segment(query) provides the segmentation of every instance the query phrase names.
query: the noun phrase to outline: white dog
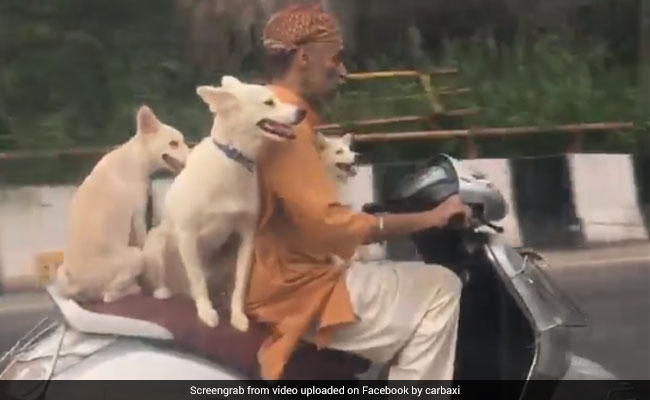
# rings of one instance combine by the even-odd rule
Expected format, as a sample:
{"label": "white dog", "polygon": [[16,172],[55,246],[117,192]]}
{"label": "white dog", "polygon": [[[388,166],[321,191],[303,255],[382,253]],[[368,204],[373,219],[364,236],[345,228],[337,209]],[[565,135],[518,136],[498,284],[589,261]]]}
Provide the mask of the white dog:
{"label": "white dog", "polygon": [[[316,144],[321,159],[328,174],[336,183],[340,198],[341,197],[342,189],[348,182],[350,178],[356,176],[356,165],[359,154],[351,150],[352,135],[348,133],[340,137],[332,136],[327,136],[319,132],[316,137]],[[379,245],[377,244],[359,246],[351,260],[366,261],[371,261],[379,258],[372,254],[380,254]]]}
{"label": "white dog", "polygon": [[153,173],[163,169],[178,173],[183,167],[189,151],[182,134],[174,128],[161,122],[149,107],[143,106],[138,110],[136,119],[137,129],[135,135],[126,142],[102,157],[76,191],[70,205],[67,226],[67,241],[64,253],[64,261],[57,273],[57,285],[64,296],[91,300],[100,299],[110,302],[130,294],[138,293],[141,289],[136,280],[143,273],[150,278],[155,289],[154,296],[164,298],[169,294],[161,279],[144,271],[145,265],[142,249],[146,236],[145,215],[150,178]]}
{"label": "white dog", "polygon": [[212,246],[217,249],[236,232],[241,239],[237,255],[234,287],[231,299],[231,325],[241,331],[247,331],[249,323],[244,311],[244,304],[252,258],[254,232],[257,224],[259,209],[258,180],[255,163],[258,155],[268,141],[286,141],[295,137],[291,126],[300,123],[305,116],[305,111],[293,105],[281,103],[267,87],[243,83],[233,77],[227,76],[222,79],[221,87],[203,86],[197,88],[197,93],[215,115],[210,135],[203,139],[192,151],[183,170],[173,181],[167,191],[161,225],[152,231],[145,250],[154,264],[166,263],[169,246],[176,248],[186,272],[190,293],[196,305],[199,318],[211,328],[219,323],[218,314],[210,301],[200,246],[201,238],[209,237]]}
{"label": "white dog", "polygon": [[356,176],[356,162],[359,154],[351,150],[352,135],[348,133],[340,137],[328,136],[318,132],[316,142],[320,157],[330,178],[336,182],[339,190],[346,184],[350,178]]}

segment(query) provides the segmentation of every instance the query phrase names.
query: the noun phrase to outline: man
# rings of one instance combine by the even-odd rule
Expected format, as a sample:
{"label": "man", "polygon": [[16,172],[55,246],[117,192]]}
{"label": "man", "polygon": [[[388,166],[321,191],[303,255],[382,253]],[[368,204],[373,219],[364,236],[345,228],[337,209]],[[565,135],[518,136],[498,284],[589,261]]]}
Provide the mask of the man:
{"label": "man", "polygon": [[416,263],[368,263],[336,264],[334,255],[348,261],[359,245],[382,241],[393,235],[405,235],[431,227],[446,225],[452,216],[464,213],[464,207],[456,195],[436,208],[422,213],[376,216],[354,212],[339,203],[334,183],[328,180],[314,144],[314,127],[319,121],[313,109],[328,97],[345,77],[346,71],[340,60],[342,42],[337,21],[317,6],[292,6],[272,16],[264,29],[264,45],[268,53],[272,77],[271,88],[281,101],[297,104],[308,110],[307,119],[296,128],[296,139],[273,147],[260,159],[258,168],[262,193],[262,209],[256,239],[254,260],[247,299],[247,311],[252,318],[269,324],[273,333],[265,342],[258,353],[261,375],[264,379],[279,379],[286,361],[300,339],[314,340],[319,346],[355,353],[376,363],[394,362],[389,371],[389,379],[452,380],[461,284],[456,275],[443,267]]}

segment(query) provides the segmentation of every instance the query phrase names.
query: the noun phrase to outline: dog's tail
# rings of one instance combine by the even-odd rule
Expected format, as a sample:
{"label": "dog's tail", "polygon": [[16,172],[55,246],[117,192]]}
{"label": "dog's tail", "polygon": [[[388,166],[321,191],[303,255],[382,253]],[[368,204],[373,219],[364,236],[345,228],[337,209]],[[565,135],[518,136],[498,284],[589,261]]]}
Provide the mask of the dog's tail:
{"label": "dog's tail", "polygon": [[70,298],[77,297],[81,292],[81,287],[72,282],[70,278],[69,273],[65,267],[64,263],[57,268],[56,277],[54,282],[54,286],[60,295],[66,298]]}

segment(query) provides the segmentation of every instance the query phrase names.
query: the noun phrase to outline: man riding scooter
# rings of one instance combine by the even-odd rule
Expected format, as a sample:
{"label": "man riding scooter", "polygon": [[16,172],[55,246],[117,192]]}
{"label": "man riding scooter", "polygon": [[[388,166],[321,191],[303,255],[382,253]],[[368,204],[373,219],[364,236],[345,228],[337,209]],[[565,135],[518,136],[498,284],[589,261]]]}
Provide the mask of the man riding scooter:
{"label": "man riding scooter", "polygon": [[271,148],[259,162],[262,208],[255,244],[255,252],[247,299],[247,314],[256,320],[270,325],[274,334],[267,338],[258,353],[261,375],[264,379],[278,379],[296,344],[303,338],[319,346],[353,353],[378,364],[390,364],[388,379],[452,380],[454,367],[461,282],[454,273],[440,266],[414,262],[353,262],[342,265],[334,260],[349,260],[359,245],[380,242],[391,236],[406,235],[429,228],[446,226],[452,217],[465,215],[465,209],[458,196],[451,197],[431,211],[408,214],[386,214],[379,216],[355,212],[339,203],[334,183],[328,180],[314,144],[318,119],[314,109],[329,97],[346,76],[346,70],[340,59],[343,46],[338,24],[334,16],[325,13],[317,6],[292,6],[273,15],[264,29],[263,38],[271,74],[271,87],[280,100],[296,104],[308,111],[306,119],[295,129],[296,139],[288,144]]}
{"label": "man riding scooter", "polygon": [[[432,210],[409,214],[385,214],[378,216],[354,212],[338,202],[336,185],[328,176],[317,152],[315,126],[319,121],[313,109],[330,96],[347,73],[340,61],[342,42],[335,19],[318,8],[294,6],[274,15],[265,27],[264,38],[272,74],[270,87],[282,102],[292,102],[309,111],[304,121],[295,129],[296,140],[269,149],[257,162],[261,193],[261,213],[256,233],[254,254],[245,310],[252,323],[245,335],[226,324],[211,329],[198,319],[193,301],[181,295],[162,301],[146,295],[135,295],[111,303],[91,302],[80,305],[49,292],[67,322],[53,339],[67,338],[66,327],[85,334],[118,335],[117,344],[106,348],[108,359],[87,357],[67,371],[72,377],[114,377],[117,370],[130,376],[148,369],[131,370],[119,363],[133,364],[131,357],[136,353],[141,365],[155,365],[162,368],[152,376],[208,376],[212,379],[234,378],[301,379],[326,375],[345,379],[362,372],[360,367],[346,368],[335,350],[357,355],[376,364],[389,366],[388,379],[452,380],[454,375],[461,283],[454,273],[438,265],[419,263],[348,263],[359,245],[382,241],[392,235],[405,235],[447,225],[455,215],[465,216],[465,209],[458,196],[449,197]],[[156,340],[170,340],[177,347],[214,362],[209,365],[176,353],[160,362],[160,356],[169,350],[126,339],[130,335]],[[61,353],[55,348],[43,350],[54,355],[50,368],[53,374]],[[305,340],[332,351],[315,351],[313,346],[303,346]],[[35,370],[16,365],[16,373],[30,373]]]}

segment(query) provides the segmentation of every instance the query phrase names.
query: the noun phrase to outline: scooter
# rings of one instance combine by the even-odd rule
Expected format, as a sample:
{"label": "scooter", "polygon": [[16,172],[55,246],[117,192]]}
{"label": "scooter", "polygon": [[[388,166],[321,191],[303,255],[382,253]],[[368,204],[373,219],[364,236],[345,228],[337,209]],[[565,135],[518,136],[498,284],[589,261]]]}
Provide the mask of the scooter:
{"label": "scooter", "polygon": [[[371,213],[401,213],[431,209],[452,195],[458,194],[468,210],[469,217],[462,223],[439,229],[430,229],[411,236],[423,262],[442,265],[457,273],[463,284],[454,381],[488,380],[521,382],[516,398],[527,399],[531,391],[529,383],[538,380],[560,381],[566,379],[612,380],[616,378],[600,365],[573,355],[570,346],[575,330],[586,328],[586,318],[576,305],[556,286],[548,273],[550,266],[532,249],[515,248],[504,242],[499,235],[504,229],[494,224],[506,216],[509,208],[497,188],[481,173],[444,154],[439,154],[399,183],[391,196],[381,203],[365,204],[364,211]],[[234,373],[226,366],[214,363],[197,354],[180,351],[150,341],[174,341],[166,329],[146,321],[135,321],[113,316],[98,315],[82,310],[72,301],[61,298],[49,287],[48,291],[62,316],[50,325],[37,327],[0,360],[0,380],[245,380],[249,378]]]}

